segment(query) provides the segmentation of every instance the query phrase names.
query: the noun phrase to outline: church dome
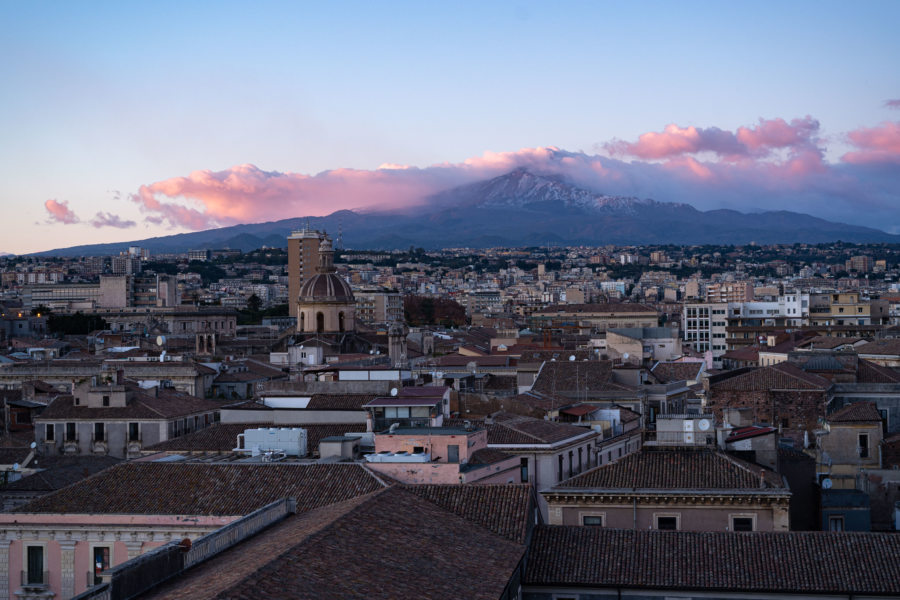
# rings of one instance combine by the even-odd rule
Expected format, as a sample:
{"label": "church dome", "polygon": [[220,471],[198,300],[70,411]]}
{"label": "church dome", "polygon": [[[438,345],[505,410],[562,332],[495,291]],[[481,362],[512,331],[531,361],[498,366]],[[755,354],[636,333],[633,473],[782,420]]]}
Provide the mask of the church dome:
{"label": "church dome", "polygon": [[317,273],[304,282],[299,292],[300,300],[304,302],[343,302],[350,303],[355,302],[355,297],[348,283],[341,277],[335,273]]}

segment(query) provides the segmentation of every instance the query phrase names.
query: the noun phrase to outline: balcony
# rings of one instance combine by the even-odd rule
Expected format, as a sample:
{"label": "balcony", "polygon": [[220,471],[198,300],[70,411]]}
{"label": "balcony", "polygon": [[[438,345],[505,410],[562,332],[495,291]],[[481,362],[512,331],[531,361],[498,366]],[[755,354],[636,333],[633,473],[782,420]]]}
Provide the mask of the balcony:
{"label": "balcony", "polygon": [[432,418],[376,418],[374,421],[374,428],[376,432],[388,430],[392,424],[398,424],[399,427],[403,428],[432,427]]}
{"label": "balcony", "polygon": [[645,431],[643,444],[646,446],[678,446],[682,447],[715,446],[716,442],[716,436],[714,432],[684,431],[660,431]]}
{"label": "balcony", "polygon": [[41,571],[25,570],[21,572],[21,589],[15,592],[16,598],[28,600],[43,598],[52,598],[54,595],[50,589],[50,580],[48,571]]}

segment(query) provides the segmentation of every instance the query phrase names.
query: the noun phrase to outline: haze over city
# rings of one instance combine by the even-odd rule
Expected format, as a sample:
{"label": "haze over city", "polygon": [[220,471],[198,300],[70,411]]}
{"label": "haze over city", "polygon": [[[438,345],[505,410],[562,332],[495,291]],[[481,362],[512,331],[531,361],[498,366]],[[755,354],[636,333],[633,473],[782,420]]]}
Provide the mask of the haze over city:
{"label": "haze over city", "polygon": [[24,253],[83,243],[122,241],[233,224],[328,213],[341,208],[380,208],[416,204],[433,193],[526,166],[538,172],[560,174],[575,184],[604,193],[689,203],[702,210],[724,207],[745,211],[787,209],[896,233],[900,151],[900,78],[895,62],[900,46],[893,27],[900,15],[895,2],[718,5],[714,3],[562,3],[467,3],[448,5],[345,3],[327,6],[271,2],[249,8],[239,3],[74,4],[5,3],[0,48],[8,58],[0,68],[7,93],[0,98],[2,205],[11,209],[0,227],[0,252]]}

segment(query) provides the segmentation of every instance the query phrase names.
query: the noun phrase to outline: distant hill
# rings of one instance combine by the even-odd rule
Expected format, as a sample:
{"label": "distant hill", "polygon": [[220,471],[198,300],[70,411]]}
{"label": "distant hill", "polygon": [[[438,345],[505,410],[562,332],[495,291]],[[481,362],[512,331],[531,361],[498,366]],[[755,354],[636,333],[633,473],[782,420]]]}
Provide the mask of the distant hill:
{"label": "distant hill", "polygon": [[284,247],[289,233],[306,225],[335,234],[341,229],[345,248],[363,249],[405,249],[411,245],[424,248],[473,247],[544,245],[664,244],[828,243],[839,240],[857,243],[887,242],[900,244],[900,237],[876,229],[832,222],[805,214],[783,211],[746,213],[730,210],[700,211],[687,204],[606,195],[572,185],[559,177],[534,174],[523,168],[498,177],[459,187],[429,197],[421,205],[398,212],[358,212],[343,210],[324,217],[303,217],[263,223],[247,224],[112,244],[85,245],[42,252],[35,255],[79,256],[116,254],[134,244],[148,249],[153,253],[176,253],[194,249],[239,249],[246,252],[263,246]]}

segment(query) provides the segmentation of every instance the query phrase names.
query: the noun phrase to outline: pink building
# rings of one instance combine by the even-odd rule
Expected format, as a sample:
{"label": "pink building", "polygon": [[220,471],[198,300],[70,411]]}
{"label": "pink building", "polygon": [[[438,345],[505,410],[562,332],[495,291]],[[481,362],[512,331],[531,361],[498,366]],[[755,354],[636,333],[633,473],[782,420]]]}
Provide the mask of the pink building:
{"label": "pink building", "polygon": [[519,457],[487,448],[487,431],[483,429],[443,427],[417,427],[407,428],[393,427],[387,432],[375,435],[375,453],[366,456],[368,467],[404,483],[422,484],[449,483],[521,483],[520,464]]}
{"label": "pink building", "polygon": [[314,465],[294,463],[261,464],[245,463],[186,463],[128,461],[70,486],[30,502],[9,513],[0,513],[0,600],[12,599],[29,600],[73,597],[99,582],[99,573],[169,542],[201,537],[282,498],[294,499],[297,513],[383,489],[385,484],[359,464]]}

